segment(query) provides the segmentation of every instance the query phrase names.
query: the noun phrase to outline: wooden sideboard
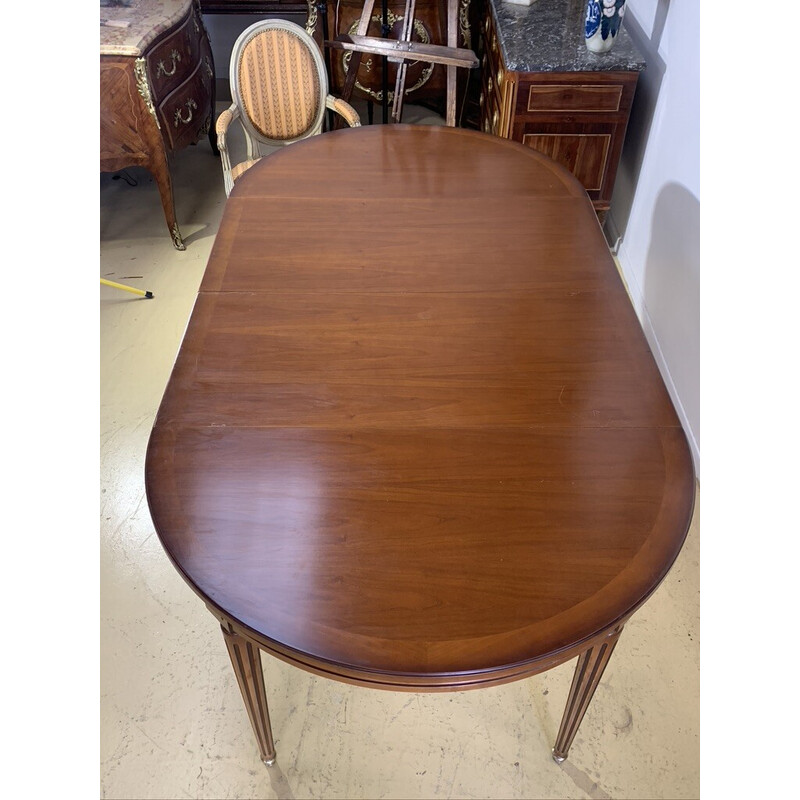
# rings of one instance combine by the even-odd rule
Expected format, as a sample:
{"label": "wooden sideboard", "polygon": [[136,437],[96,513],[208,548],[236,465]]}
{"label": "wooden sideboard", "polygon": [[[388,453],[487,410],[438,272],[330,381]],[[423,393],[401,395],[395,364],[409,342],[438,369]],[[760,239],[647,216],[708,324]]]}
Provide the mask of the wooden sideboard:
{"label": "wooden sideboard", "polygon": [[115,171],[130,166],[142,166],[152,173],[157,184],[167,224],[174,246],[180,250],[186,249],[176,219],[169,163],[170,154],[198,141],[202,135],[209,135],[213,150],[217,153],[214,129],[215,74],[212,50],[195,0],[133,0],[129,7],[100,8],[102,18],[111,20],[101,40],[100,71],[100,171]]}
{"label": "wooden sideboard", "polygon": [[583,39],[583,4],[572,0],[551,0],[528,7],[510,5],[498,0],[486,0],[481,27],[479,56],[481,60],[482,82],[480,99],[482,131],[523,143],[549,156],[570,170],[583,184],[602,223],[609,206],[639,73],[645,65],[623,28],[611,52],[600,55],[587,52]]}
{"label": "wooden sideboard", "polygon": [[[420,61],[409,63],[405,91],[405,102],[412,103],[423,101],[438,103],[444,108],[446,91],[446,72],[444,66]],[[416,0],[413,41],[442,45],[446,45],[446,0]],[[357,74],[353,97],[372,102],[383,103],[382,59],[378,56],[365,55]],[[364,4],[362,0],[328,0],[328,19],[331,25],[330,39],[340,34],[355,33]],[[341,93],[351,53],[334,50],[331,54],[330,78],[333,94]],[[460,0],[458,19],[458,47],[473,48],[470,22],[470,0]],[[387,22],[389,26],[389,38],[400,39],[404,16],[405,0],[388,0]],[[380,37],[382,33],[381,2],[377,1],[367,35]],[[397,65],[388,64],[388,86],[394,87]],[[394,93],[389,90],[389,104]]]}

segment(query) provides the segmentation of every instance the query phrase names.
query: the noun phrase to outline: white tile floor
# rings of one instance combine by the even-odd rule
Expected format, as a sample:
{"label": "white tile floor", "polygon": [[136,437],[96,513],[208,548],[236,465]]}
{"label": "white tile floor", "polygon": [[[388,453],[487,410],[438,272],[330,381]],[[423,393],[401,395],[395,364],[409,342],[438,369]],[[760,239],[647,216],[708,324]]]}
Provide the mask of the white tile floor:
{"label": "white tile floor", "polygon": [[318,678],[265,656],[264,667],[278,755],[278,766],[268,771],[261,763],[218,627],[168,561],[153,530],[144,494],[143,460],[149,432],[190,313],[225,204],[220,162],[205,141],[175,155],[173,168],[177,216],[188,249],[180,253],[171,246],[154,181],[143,170],[127,170],[136,185],[101,175],[101,276],[155,292],[150,301],[112,289],[101,287],[101,789],[103,798],[553,798],[691,798],[699,796],[699,536],[696,519],[677,564],[654,596],[629,623],[565,763],[557,766],[549,757],[574,667],[570,663],[538,677],[500,687],[456,694],[406,694],[364,689]]}

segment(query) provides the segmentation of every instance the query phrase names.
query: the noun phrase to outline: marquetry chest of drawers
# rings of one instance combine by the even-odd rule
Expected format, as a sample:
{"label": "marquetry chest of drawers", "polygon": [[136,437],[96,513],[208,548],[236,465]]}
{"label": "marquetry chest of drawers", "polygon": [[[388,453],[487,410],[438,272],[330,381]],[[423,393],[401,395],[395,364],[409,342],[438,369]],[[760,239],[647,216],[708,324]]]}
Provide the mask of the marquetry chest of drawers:
{"label": "marquetry chest of drawers", "polygon": [[215,73],[211,47],[195,0],[132,0],[129,6],[100,6],[101,27],[100,72],[101,109],[100,120],[100,171],[115,171],[128,166],[142,166],[149,170],[156,180],[168,228],[176,249],[185,249],[176,218],[168,158],[171,153],[196,142],[208,133],[216,153],[214,127]]}
{"label": "marquetry chest of drawers", "polygon": [[487,0],[482,20],[479,53],[481,64],[481,128],[486,132],[523,143],[551,157],[571,171],[583,184],[602,222],[608,210],[639,73],[646,66],[623,28],[610,52],[600,55],[588,52],[583,39],[583,18],[585,3],[572,0],[543,0],[527,7],[504,3],[500,0]]}

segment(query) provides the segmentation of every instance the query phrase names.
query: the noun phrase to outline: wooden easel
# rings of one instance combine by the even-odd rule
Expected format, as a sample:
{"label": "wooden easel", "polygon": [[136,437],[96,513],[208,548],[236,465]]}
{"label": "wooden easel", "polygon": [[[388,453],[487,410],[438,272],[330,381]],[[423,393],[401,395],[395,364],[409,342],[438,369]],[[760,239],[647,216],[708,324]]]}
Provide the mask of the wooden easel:
{"label": "wooden easel", "polygon": [[478,59],[472,50],[457,47],[457,0],[447,0],[446,46],[420,43],[411,41],[413,30],[416,0],[406,0],[400,40],[366,36],[376,0],[366,0],[364,5],[356,33],[352,35],[338,35],[335,40],[324,42],[329,48],[353,51],[341,95],[346,102],[350,102],[363,52],[384,56],[390,62],[399,64],[396,77],[391,117],[393,122],[401,122],[408,60],[442,64],[446,66],[447,85],[446,125],[456,127],[456,96],[457,68],[473,68],[478,66]]}

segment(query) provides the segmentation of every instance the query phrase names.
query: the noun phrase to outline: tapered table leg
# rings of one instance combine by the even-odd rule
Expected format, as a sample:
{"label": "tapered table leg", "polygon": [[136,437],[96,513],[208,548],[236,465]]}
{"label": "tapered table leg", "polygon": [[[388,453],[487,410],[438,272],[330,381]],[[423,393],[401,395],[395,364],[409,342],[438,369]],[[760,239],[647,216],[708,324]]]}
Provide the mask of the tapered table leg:
{"label": "tapered table leg", "polygon": [[272,766],[276,759],[276,754],[269,716],[259,650],[253,643],[238,634],[223,623],[222,629],[233,667],[258,744],[262,761],[268,766]]}
{"label": "tapered table leg", "polygon": [[606,637],[582,653],[579,657],[562,721],[552,753],[555,761],[561,764],[566,758],[578,729],[615,647],[622,629],[621,624]]}

